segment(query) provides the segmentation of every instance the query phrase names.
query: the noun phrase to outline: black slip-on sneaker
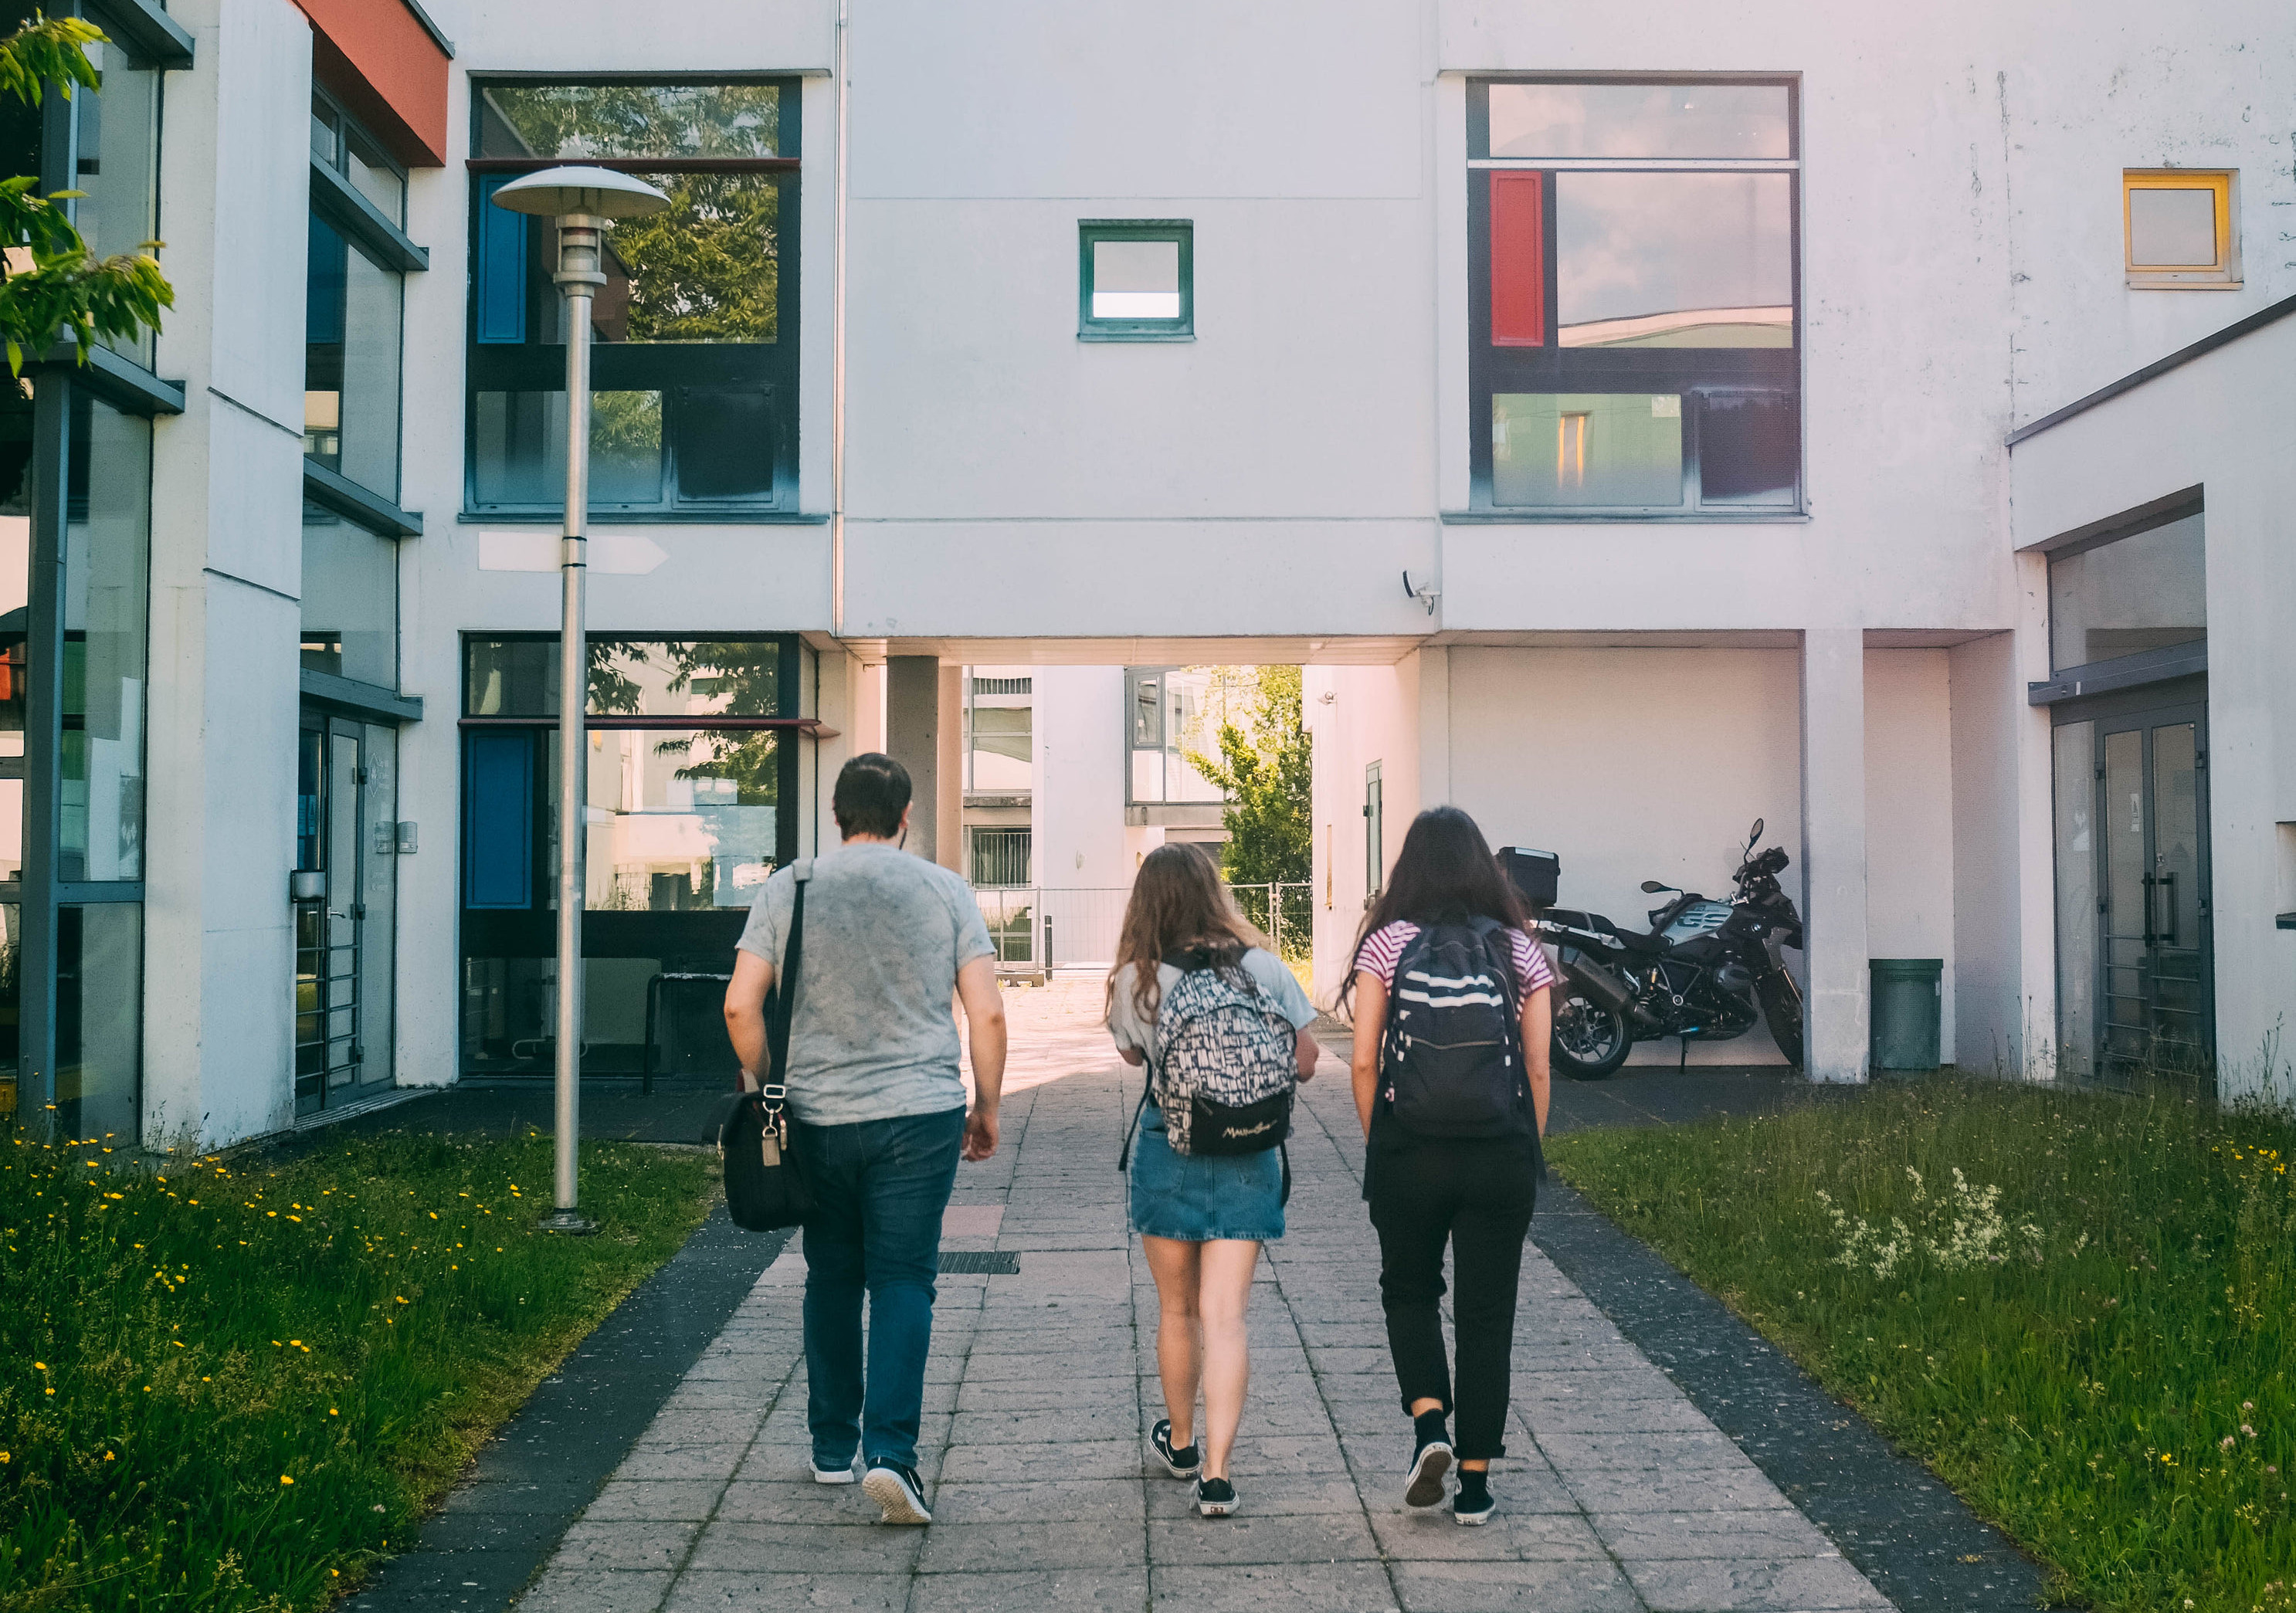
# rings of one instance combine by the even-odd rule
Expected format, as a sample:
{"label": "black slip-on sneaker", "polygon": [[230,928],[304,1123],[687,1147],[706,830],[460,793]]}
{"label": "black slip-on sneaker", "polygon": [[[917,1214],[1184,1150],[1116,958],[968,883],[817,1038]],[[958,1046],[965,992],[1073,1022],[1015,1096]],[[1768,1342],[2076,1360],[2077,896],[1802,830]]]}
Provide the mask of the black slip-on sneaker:
{"label": "black slip-on sneaker", "polygon": [[1404,1502],[1406,1508],[1423,1511],[1439,1505],[1445,1498],[1444,1479],[1453,1462],[1453,1448],[1447,1440],[1437,1438],[1422,1442],[1416,1448],[1405,1480]]}
{"label": "black slip-on sneaker", "polygon": [[830,1486],[850,1485],[857,1481],[850,1457],[840,1466],[825,1466],[816,1458],[810,1461],[810,1471],[813,1481],[818,1485]]}
{"label": "black slip-on sneaker", "polygon": [[1227,1516],[1234,1511],[1238,1503],[1235,1490],[1228,1478],[1205,1478],[1198,1480],[1194,1504],[1201,1515],[1207,1518]]}
{"label": "black slip-on sneaker", "polygon": [[924,1500],[919,1478],[914,1470],[882,1457],[873,1458],[861,1482],[864,1492],[880,1505],[885,1524],[927,1526],[933,1518]]}
{"label": "black slip-on sneaker", "polygon": [[1495,1511],[1495,1501],[1489,1490],[1486,1472],[1463,1469],[1453,1504],[1454,1521],[1462,1526],[1478,1527],[1488,1523]]}
{"label": "black slip-on sneaker", "polygon": [[1198,1447],[1193,1444],[1176,1449],[1171,1443],[1171,1426],[1169,1419],[1158,1421],[1152,1431],[1151,1443],[1158,1457],[1174,1479],[1193,1478],[1200,1471],[1201,1462]]}

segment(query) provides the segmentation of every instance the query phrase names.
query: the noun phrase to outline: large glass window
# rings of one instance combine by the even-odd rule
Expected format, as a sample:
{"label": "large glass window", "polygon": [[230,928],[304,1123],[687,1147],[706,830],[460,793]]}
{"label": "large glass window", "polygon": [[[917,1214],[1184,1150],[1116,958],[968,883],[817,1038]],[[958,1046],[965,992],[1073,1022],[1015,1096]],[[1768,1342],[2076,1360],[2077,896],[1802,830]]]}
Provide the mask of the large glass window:
{"label": "large glass window", "polygon": [[[88,46],[88,55],[102,75],[101,94],[74,95],[76,188],[86,193],[75,204],[75,222],[88,247],[99,258],[156,250],[159,233],[158,199],[160,72],[132,66],[119,45],[107,42]],[[149,331],[110,343],[119,352],[148,368],[152,362],[154,336]]]}
{"label": "large glass window", "polygon": [[2070,553],[2053,556],[2049,563],[2050,631],[2053,672],[2205,642],[2207,626],[2203,516],[2196,512],[2162,526]]}
{"label": "large glass window", "polygon": [[1202,776],[1189,757],[1216,753],[1218,724],[1226,716],[1225,689],[1210,667],[1142,667],[1128,669],[1128,805],[1216,803],[1225,798],[1219,788]]}
{"label": "large glass window", "polygon": [[398,544],[307,502],[303,521],[302,664],[308,667],[392,690],[398,688]]}
{"label": "large glass window", "polygon": [[[698,640],[593,638],[589,643],[585,779],[586,1072],[640,1074],[650,1014],[667,1014],[675,1026],[652,1038],[657,1049],[724,1033],[695,1014],[680,976],[722,974],[757,887],[797,850],[799,645],[791,636]],[[554,991],[557,642],[546,635],[504,635],[465,641],[463,874],[465,1069],[472,1073],[548,1073]]]}
{"label": "large glass window", "polygon": [[400,372],[403,276],[380,264],[315,211],[310,217],[307,290],[305,449],[308,457],[395,504],[399,495]]}
{"label": "large glass window", "polygon": [[1658,515],[1799,508],[1800,446],[1798,360],[1797,174],[1793,86],[1789,83],[1491,81],[1475,81],[1470,90],[1472,376],[1474,391],[1473,484],[1476,504],[1496,511],[1576,511]]}
{"label": "large glass window", "polygon": [[565,444],[564,302],[554,283],[556,234],[548,224],[492,206],[489,198],[508,179],[562,161],[593,162],[637,175],[670,196],[663,214],[616,223],[606,236],[605,284],[594,301],[593,506],[631,515],[778,506],[794,498],[796,241],[783,226],[796,215],[798,96],[794,81],[669,85],[480,83],[474,101],[469,500],[476,511],[551,513],[562,497]]}
{"label": "large glass window", "polygon": [[135,881],[144,878],[144,760],[152,430],[149,420],[122,413],[80,389],[73,389],[65,562],[62,782],[57,876],[62,881]]}

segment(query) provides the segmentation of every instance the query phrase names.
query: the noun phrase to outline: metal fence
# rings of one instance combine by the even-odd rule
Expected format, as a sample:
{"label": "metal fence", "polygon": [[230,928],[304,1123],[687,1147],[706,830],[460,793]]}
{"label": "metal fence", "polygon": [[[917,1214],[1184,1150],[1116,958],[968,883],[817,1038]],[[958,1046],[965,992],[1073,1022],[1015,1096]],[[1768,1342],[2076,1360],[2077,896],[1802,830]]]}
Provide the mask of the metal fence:
{"label": "metal fence", "polygon": [[[1114,958],[1129,888],[975,887],[975,895],[1002,967],[1038,970],[1108,965]],[[1305,960],[1311,946],[1311,887],[1305,882],[1231,887],[1242,916],[1269,937],[1279,954],[1289,960]]]}

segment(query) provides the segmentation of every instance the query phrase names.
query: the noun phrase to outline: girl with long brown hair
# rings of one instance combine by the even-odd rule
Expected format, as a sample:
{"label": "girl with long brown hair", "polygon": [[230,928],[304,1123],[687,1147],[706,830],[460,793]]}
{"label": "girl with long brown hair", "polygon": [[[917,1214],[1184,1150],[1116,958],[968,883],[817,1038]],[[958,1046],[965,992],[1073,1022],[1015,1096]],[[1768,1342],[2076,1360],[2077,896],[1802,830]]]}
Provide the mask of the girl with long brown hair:
{"label": "girl with long brown hair", "polygon": [[[1150,1438],[1157,1457],[1174,1478],[1197,1479],[1195,1505],[1205,1517],[1226,1515],[1238,1504],[1228,1466],[1249,1380],[1245,1314],[1260,1243],[1283,1235],[1283,1176],[1275,1150],[1223,1156],[1175,1151],[1156,1104],[1146,1102],[1131,1167],[1129,1218],[1141,1240],[1159,1295],[1158,1361],[1168,1416],[1155,1424]],[[1209,856],[1193,845],[1171,843],[1147,854],[1135,879],[1107,990],[1107,1023],[1121,1058],[1136,1068],[1154,1058],[1160,1006],[1183,978],[1182,963],[1228,970],[1240,986],[1247,982],[1292,1026],[1299,1080],[1311,1078],[1318,1051],[1307,1028],[1316,1013],[1295,976],[1235,911]],[[1196,1444],[1195,1412],[1200,1388],[1204,1404],[1203,1444]]]}

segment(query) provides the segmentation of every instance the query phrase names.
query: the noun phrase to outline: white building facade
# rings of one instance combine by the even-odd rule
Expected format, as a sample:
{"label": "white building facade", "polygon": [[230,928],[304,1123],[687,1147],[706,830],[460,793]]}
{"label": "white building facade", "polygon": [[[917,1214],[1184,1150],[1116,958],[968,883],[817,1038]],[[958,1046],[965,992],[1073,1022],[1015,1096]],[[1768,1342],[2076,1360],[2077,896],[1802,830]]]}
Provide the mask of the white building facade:
{"label": "white building facade", "polygon": [[[919,779],[918,848],[957,864],[965,815],[961,670],[1304,662],[1315,742],[1318,985],[1335,986],[1367,893],[1418,806],[1456,801],[1502,841],[1557,850],[1570,904],[1632,917],[1644,876],[1713,888],[1758,815],[1802,878],[1812,1077],[1863,1075],[1869,957],[1941,958],[1948,1057],[2033,1069],[2199,1046],[2230,1092],[2263,1081],[2296,978],[2295,669],[2287,643],[2292,161],[2285,10],[1948,6],[1917,29],[1783,6],[1561,15],[1449,0],[1283,0],[1260,6],[702,0],[674,19],[584,0],[538,10],[494,0],[87,0],[125,53],[101,101],[103,169],[132,102],[148,124],[151,214],[179,301],[158,340],[28,405],[17,520],[26,581],[17,887],[18,1113],[77,1134],[231,1142],[411,1087],[548,1071],[554,488],[565,413],[547,233],[487,203],[505,177],[577,158],[638,171],[674,197],[661,220],[618,226],[597,323],[585,1069],[602,1077],[707,1066],[709,985],[767,870],[831,841],[825,784],[857,749],[890,748]],[[25,159],[61,180],[95,135],[49,127]]]}

